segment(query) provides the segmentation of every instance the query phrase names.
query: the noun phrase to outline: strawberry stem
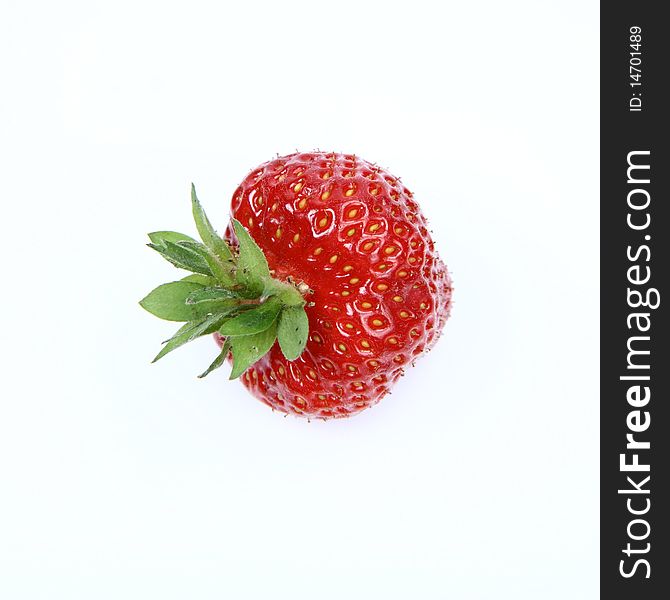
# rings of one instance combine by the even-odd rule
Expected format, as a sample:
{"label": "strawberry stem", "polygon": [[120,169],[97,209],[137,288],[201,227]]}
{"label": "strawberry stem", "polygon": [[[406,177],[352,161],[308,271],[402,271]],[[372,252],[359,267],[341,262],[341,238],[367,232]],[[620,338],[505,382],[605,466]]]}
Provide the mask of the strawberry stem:
{"label": "strawberry stem", "polygon": [[236,219],[231,220],[238,242],[237,248],[232,247],[216,233],[199,201],[192,184],[191,197],[193,216],[202,242],[177,232],[161,231],[149,234],[150,246],[177,268],[188,270],[193,274],[180,280],[159,286],[140,302],[141,306],[154,315],[166,320],[186,322],[181,329],[165,343],[154,362],[178,347],[201,336],[217,332],[227,338],[221,353],[200,377],[205,376],[222,365],[229,352],[233,355],[232,379],[238,377],[248,368],[266,354],[277,339],[283,353],[288,360],[295,360],[304,349],[308,335],[308,320],[304,308],[306,304],[304,295],[310,291],[306,283],[295,284],[289,279],[283,281],[272,277],[266,258],[247,230]]}

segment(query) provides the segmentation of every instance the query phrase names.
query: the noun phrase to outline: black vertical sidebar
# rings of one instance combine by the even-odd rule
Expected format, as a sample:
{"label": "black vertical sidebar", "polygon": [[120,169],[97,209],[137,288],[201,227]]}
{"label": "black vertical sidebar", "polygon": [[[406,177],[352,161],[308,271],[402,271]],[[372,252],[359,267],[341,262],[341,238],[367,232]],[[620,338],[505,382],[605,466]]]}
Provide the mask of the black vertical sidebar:
{"label": "black vertical sidebar", "polygon": [[670,225],[668,217],[670,166],[668,114],[670,107],[670,28],[661,13],[666,7],[660,1],[601,2],[601,321],[601,501],[601,557],[600,566],[601,598],[645,600],[670,598],[670,534],[667,527],[670,508],[670,430],[669,413],[670,335],[667,315],[670,304]]}

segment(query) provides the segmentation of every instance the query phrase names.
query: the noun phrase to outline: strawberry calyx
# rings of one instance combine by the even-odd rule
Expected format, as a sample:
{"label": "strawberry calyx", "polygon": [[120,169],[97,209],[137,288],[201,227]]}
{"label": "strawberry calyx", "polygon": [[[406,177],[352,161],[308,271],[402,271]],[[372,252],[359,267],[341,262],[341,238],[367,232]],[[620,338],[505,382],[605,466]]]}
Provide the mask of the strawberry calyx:
{"label": "strawberry calyx", "polygon": [[201,241],[180,233],[169,231],[158,231],[149,234],[149,247],[155,250],[174,266],[192,272],[187,277],[158,286],[139,302],[143,308],[161,319],[185,323],[163,346],[152,362],[155,362],[173,350],[199,337],[217,332],[226,339],[218,356],[199,377],[204,377],[221,365],[232,352],[233,364],[230,379],[235,379],[268,352],[276,339],[286,360],[295,360],[303,352],[308,336],[308,321],[303,294],[307,291],[305,283],[296,284],[288,277],[286,282],[273,278],[263,252],[239,221],[232,219],[232,224],[239,246],[232,247],[214,230],[199,201],[192,184],[191,197],[193,216]]}

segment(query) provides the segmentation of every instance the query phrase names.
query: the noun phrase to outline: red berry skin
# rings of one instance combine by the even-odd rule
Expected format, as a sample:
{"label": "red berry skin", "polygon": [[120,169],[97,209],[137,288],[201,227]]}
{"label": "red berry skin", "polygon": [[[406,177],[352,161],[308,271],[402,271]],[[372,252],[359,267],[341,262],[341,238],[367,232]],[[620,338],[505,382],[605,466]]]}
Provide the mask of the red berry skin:
{"label": "red berry skin", "polygon": [[[287,361],[276,342],[268,354],[245,372],[240,379],[252,394],[275,410],[306,417],[326,419],[351,416],[379,402],[408,365],[434,344],[450,313],[452,289],[449,273],[436,253],[425,220],[411,193],[398,179],[377,166],[352,155],[316,152],[292,154],[267,162],[251,172],[234,193],[230,212],[246,227],[265,254],[275,277],[306,283],[314,293],[306,295],[310,332],[306,348],[296,361]],[[234,232],[228,228],[225,238],[235,244]]]}

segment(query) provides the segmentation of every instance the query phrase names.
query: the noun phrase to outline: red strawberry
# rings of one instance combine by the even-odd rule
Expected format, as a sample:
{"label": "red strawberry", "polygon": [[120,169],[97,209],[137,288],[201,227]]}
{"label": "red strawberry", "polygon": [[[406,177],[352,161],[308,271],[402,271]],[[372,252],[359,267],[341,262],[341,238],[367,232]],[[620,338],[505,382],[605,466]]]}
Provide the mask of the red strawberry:
{"label": "red strawberry", "polygon": [[[208,221],[198,229],[205,231],[203,249],[181,239],[171,244],[153,233],[152,245],[173,262],[186,261],[186,256],[175,257],[182,247],[205,259],[186,267],[201,273],[185,283],[201,287],[179,291],[167,301],[171,308],[202,307],[196,315],[177,315],[200,323],[199,329],[178,333],[177,345],[213,330],[224,349],[210,369],[219,366],[232,347],[234,377],[242,373],[242,382],[255,396],[278,411],[323,419],[350,416],[378,402],[413,360],[432,346],[450,313],[451,283],[447,270],[437,255],[424,218],[410,191],[383,169],[351,155],[317,152],[289,155],[267,162],[250,173],[232,196],[232,216],[238,221],[226,231],[225,240],[239,248],[239,257],[222,248]],[[249,283],[247,271],[254,271],[254,261],[245,256],[252,244],[249,233],[265,255],[272,277]],[[167,319],[150,301],[159,288],[143,301],[145,308]],[[201,210],[194,196],[196,221]],[[214,310],[203,312],[206,301]],[[219,255],[219,267],[211,257]]]}

